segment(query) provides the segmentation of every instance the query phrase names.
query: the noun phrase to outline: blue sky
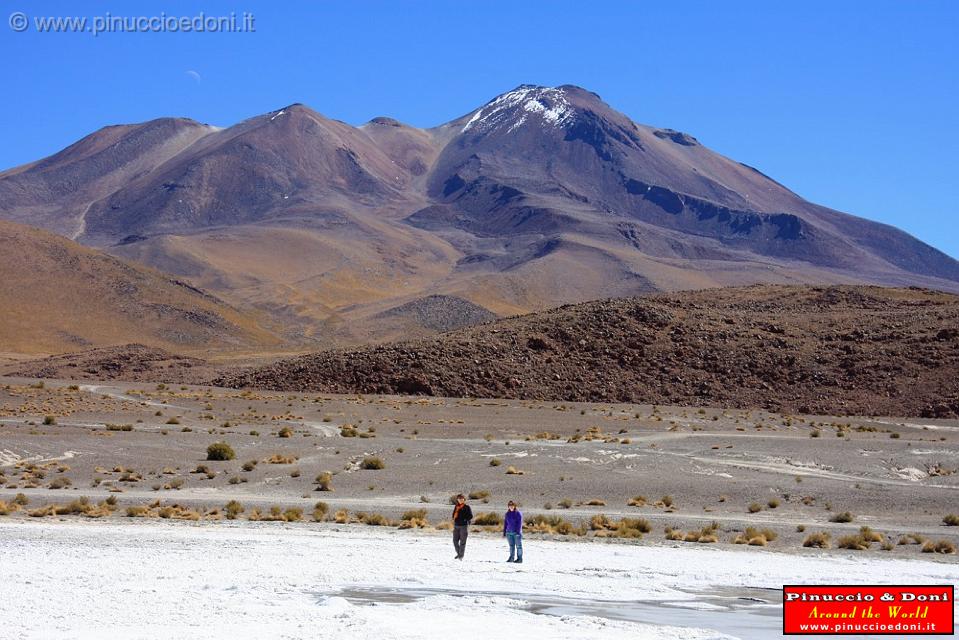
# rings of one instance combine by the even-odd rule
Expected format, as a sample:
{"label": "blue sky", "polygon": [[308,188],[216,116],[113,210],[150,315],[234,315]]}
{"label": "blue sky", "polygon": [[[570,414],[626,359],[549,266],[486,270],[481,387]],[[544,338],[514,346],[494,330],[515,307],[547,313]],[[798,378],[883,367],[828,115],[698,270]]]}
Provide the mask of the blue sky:
{"label": "blue sky", "polygon": [[[328,116],[356,124],[386,114],[418,126],[431,126],[457,117],[521,83],[582,85],[638,122],[688,131],[709,147],[758,168],[812,201],[900,227],[955,257],[959,257],[955,189],[959,180],[959,3],[949,1],[749,2],[606,2],[585,9],[583,2],[350,2],[258,3],[254,2],[80,3],[5,0],[0,45],[4,61],[0,167],[7,168],[48,155],[101,126],[176,114],[222,126],[294,102],[303,102]],[[193,16],[202,11],[207,15],[254,14],[254,33],[213,34],[209,33],[36,33],[32,19],[47,16]],[[11,30],[9,16],[18,10],[26,14],[31,24],[23,33]]]}

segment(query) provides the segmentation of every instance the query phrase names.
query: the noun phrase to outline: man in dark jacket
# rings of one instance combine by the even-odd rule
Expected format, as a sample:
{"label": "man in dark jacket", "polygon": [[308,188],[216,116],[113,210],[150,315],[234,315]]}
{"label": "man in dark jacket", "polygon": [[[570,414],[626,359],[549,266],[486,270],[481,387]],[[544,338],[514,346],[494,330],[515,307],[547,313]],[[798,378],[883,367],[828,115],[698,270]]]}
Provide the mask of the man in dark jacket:
{"label": "man in dark jacket", "polygon": [[473,516],[470,506],[466,504],[466,497],[462,494],[458,494],[455,499],[455,504],[452,517],[453,521],[453,542],[456,553],[455,559],[462,560],[464,556],[469,526],[473,518]]}

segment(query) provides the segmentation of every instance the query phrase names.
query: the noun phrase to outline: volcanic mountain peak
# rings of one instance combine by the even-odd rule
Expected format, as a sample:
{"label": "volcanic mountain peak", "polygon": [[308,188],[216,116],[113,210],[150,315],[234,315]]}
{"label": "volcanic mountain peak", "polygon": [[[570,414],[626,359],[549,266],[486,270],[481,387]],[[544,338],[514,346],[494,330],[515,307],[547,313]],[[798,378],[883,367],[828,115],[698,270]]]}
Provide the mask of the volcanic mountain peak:
{"label": "volcanic mountain peak", "polygon": [[530,118],[538,118],[544,125],[559,127],[570,123],[575,116],[575,110],[567,98],[565,87],[554,88],[532,85],[521,85],[515,89],[499,96],[476,111],[462,129],[462,134],[472,130],[487,132],[508,125],[507,133],[525,124]]}

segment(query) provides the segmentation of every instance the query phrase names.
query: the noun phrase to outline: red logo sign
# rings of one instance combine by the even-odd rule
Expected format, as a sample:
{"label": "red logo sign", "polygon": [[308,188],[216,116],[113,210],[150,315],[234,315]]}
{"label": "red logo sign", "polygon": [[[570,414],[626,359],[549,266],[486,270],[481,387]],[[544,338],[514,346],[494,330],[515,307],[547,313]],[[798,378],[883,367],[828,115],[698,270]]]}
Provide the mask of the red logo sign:
{"label": "red logo sign", "polygon": [[785,585],[783,589],[783,633],[800,635],[831,634],[906,634],[949,635],[954,633],[955,589],[953,585],[889,586],[834,585],[823,586]]}

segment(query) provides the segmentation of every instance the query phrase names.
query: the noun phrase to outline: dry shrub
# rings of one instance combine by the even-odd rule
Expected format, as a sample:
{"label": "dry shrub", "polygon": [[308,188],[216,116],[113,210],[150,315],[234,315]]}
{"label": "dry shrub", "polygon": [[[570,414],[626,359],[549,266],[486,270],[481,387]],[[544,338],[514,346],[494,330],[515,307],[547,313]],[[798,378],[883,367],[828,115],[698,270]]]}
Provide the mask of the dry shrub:
{"label": "dry shrub", "polygon": [[226,513],[226,517],[231,520],[235,519],[244,512],[244,508],[241,503],[235,500],[231,500],[226,504],[224,508]]}
{"label": "dry shrub", "polygon": [[339,524],[345,524],[349,522],[349,512],[345,509],[341,509],[336,511],[334,515],[334,521]]}
{"label": "dry shrub", "polygon": [[762,510],[762,506],[757,502],[753,502],[748,505],[747,510],[750,513],[756,513]]}
{"label": "dry shrub", "polygon": [[333,476],[331,472],[326,471],[319,474],[314,481],[318,486],[316,490],[319,491],[334,491],[332,484],[332,480]]}
{"label": "dry shrub", "polygon": [[867,539],[860,534],[856,534],[852,535],[847,535],[842,537],[837,540],[837,548],[855,550],[868,550],[871,546],[871,541]]}
{"label": "dry shrub", "polygon": [[632,506],[639,507],[646,506],[647,502],[647,497],[642,495],[638,495],[629,499],[627,505]]}
{"label": "dry shrub", "polygon": [[381,458],[374,456],[369,456],[364,458],[360,465],[360,468],[366,470],[379,470],[384,469],[385,465]]}
{"label": "dry shrub", "polygon": [[375,513],[357,512],[356,517],[357,520],[362,523],[371,526],[392,526],[394,523],[381,514]]}
{"label": "dry shrub", "polygon": [[403,513],[401,520],[427,520],[427,509],[414,509],[412,510],[408,510]]}
{"label": "dry shrub", "polygon": [[586,531],[585,527],[579,526],[575,526],[567,520],[559,516],[537,514],[526,519],[524,523],[524,529],[534,533],[544,533],[564,535],[585,535]]}
{"label": "dry shrub", "polygon": [[501,461],[497,458],[493,458],[489,460],[489,466],[494,467],[500,466],[501,465]]}
{"label": "dry shrub", "polygon": [[819,532],[817,533],[812,533],[807,536],[802,543],[804,547],[827,549],[831,547],[831,535],[827,532]]}
{"label": "dry shrub", "polygon": [[52,504],[27,512],[30,517],[40,517],[60,515],[81,515],[85,517],[98,518],[111,515],[113,511],[113,505],[109,504],[105,501],[95,504],[91,503],[88,497],[81,497],[65,505],[59,504]]}
{"label": "dry shrub", "polygon": [[956,554],[956,545],[950,541],[942,539],[936,542],[928,541],[923,545],[921,551],[924,553]]}
{"label": "dry shrub", "polygon": [[898,542],[899,545],[922,544],[926,542],[926,537],[920,534],[916,533],[909,534],[905,534],[901,536]]}
{"label": "dry shrub", "polygon": [[[718,537],[716,533],[719,528],[719,523],[713,522],[709,525],[705,526],[699,530],[691,530],[686,532],[666,526],[665,533],[666,540],[703,543],[715,543],[719,541]],[[647,521],[641,520],[646,526],[645,532],[651,531],[651,527]]]}
{"label": "dry shrub", "polygon": [[283,438],[291,438],[293,435],[293,430],[288,426],[284,426],[286,427],[281,428],[278,433],[278,437]]}
{"label": "dry shrub", "polygon": [[453,525],[451,521],[446,520],[439,523],[434,527],[438,530],[449,530],[453,528]]}
{"label": "dry shrub", "polygon": [[326,502],[320,501],[314,505],[313,516],[314,521],[319,522],[324,520],[329,510],[329,506]]}
{"label": "dry shrub", "polygon": [[274,454],[263,461],[269,464],[291,464],[295,463],[299,457],[291,455]]}
{"label": "dry shrub", "polygon": [[515,467],[511,465],[507,467],[506,474],[509,475],[524,475],[525,472],[516,468],[517,467]]}
{"label": "dry shrub", "polygon": [[600,499],[592,499],[587,502],[586,503],[587,506],[606,506],[606,502],[604,500]]}
{"label": "dry shrub", "polygon": [[874,542],[879,543],[883,542],[883,535],[873,530],[867,526],[862,526],[860,529],[860,535],[866,540],[870,542]]}
{"label": "dry shrub", "polygon": [[665,539],[673,541],[681,541],[685,539],[685,535],[682,531],[674,529],[670,527],[665,527]]}
{"label": "dry shrub", "polygon": [[738,534],[733,541],[734,544],[746,544],[754,546],[766,546],[767,543],[777,539],[778,534],[772,530],[767,528],[760,529],[753,527],[746,527],[744,531]]}
{"label": "dry shrub", "polygon": [[947,514],[943,519],[943,523],[947,526],[959,526],[959,514]]}
{"label": "dry shrub", "polygon": [[841,513],[836,514],[830,518],[830,522],[839,523],[848,523],[853,521],[854,517],[850,512],[846,511]]}
{"label": "dry shrub", "polygon": [[20,506],[14,503],[7,503],[3,501],[0,501],[0,516],[5,516],[15,512],[19,510]]}
{"label": "dry shrub", "polygon": [[497,526],[502,525],[502,518],[499,514],[492,512],[485,513],[479,513],[474,517],[473,524],[480,526]]}

